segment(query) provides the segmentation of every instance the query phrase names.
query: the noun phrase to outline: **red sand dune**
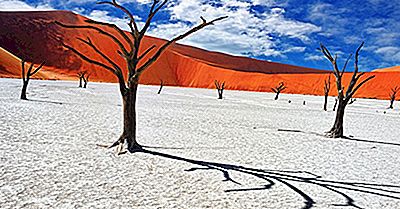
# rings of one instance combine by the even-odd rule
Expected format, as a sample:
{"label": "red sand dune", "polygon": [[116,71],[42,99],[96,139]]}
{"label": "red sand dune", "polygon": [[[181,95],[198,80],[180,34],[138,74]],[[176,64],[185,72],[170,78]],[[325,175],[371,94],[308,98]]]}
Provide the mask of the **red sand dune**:
{"label": "red sand dune", "polygon": [[377,69],[372,72],[400,72],[400,66],[394,66],[392,67],[380,69]]}
{"label": "red sand dune", "polygon": [[[17,78],[21,78],[21,59],[17,57],[11,53],[0,47],[0,77]],[[47,73],[40,71],[31,78],[47,79],[51,78],[45,74]],[[25,67],[27,70],[30,66],[30,63],[25,63]],[[39,65],[35,65],[36,68]]]}
{"label": "red sand dune", "polygon": [[[179,44],[175,44],[165,51],[158,61],[154,64],[142,76],[140,82],[144,84],[159,84],[161,79],[168,85],[191,87],[214,88],[213,80],[226,81],[227,89],[259,91],[269,91],[281,81],[285,82],[288,88],[284,93],[323,95],[323,81],[329,75],[329,71],[320,70],[233,56],[204,50]],[[26,57],[36,63],[46,60],[46,67],[43,73],[53,79],[75,79],[76,73],[82,70],[91,71],[93,81],[115,82],[116,80],[112,74],[103,69],[85,62],[70,51],[60,45],[57,39],[61,39],[66,43],[76,48],[93,59],[104,61],[99,55],[79,42],[75,37],[90,37],[96,45],[124,69],[127,68],[122,58],[115,52],[118,48],[113,42],[106,37],[92,30],[86,30],[64,29],[52,23],[55,20],[69,24],[85,24],[86,18],[66,11],[52,11],[48,12],[0,12],[0,28],[7,28],[7,30],[0,30],[0,46],[20,57]],[[387,95],[390,88],[400,81],[400,73],[396,72],[375,73],[376,78],[365,86],[356,96],[361,97],[387,99]],[[150,37],[146,37],[140,51],[144,51],[153,44],[160,46],[166,40]],[[115,32],[108,28],[103,28],[107,31],[116,34]],[[346,83],[351,75],[345,74]],[[0,76],[4,69],[0,69]],[[13,69],[13,73],[19,70]],[[5,70],[10,71],[9,67]]]}

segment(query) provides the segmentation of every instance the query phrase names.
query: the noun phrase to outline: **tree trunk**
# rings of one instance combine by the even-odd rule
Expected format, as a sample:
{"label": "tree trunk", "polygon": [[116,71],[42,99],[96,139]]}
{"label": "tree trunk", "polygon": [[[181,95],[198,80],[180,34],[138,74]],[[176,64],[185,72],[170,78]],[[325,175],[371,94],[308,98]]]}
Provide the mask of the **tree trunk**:
{"label": "tree trunk", "polygon": [[343,125],[345,108],[346,106],[344,102],[339,100],[336,113],[336,117],[335,122],[332,128],[328,133],[327,131],[327,136],[333,138],[339,138],[343,137]]}
{"label": "tree trunk", "polygon": [[123,133],[121,137],[122,140],[125,139],[128,145],[128,151],[133,152],[141,149],[141,146],[137,143],[136,138],[136,99],[138,86],[138,82],[133,82],[135,83],[130,84],[128,89],[123,97],[123,102],[124,122],[124,126]]}
{"label": "tree trunk", "polygon": [[280,93],[276,93],[275,99],[273,100],[278,100],[279,94]]}
{"label": "tree trunk", "polygon": [[79,83],[79,87],[82,88],[82,78],[80,78]]}
{"label": "tree trunk", "polygon": [[221,90],[218,90],[218,99],[223,99],[223,92],[222,94]]}
{"label": "tree trunk", "polygon": [[161,93],[163,87],[163,84],[161,83],[158,93],[158,94],[162,94]]}
{"label": "tree trunk", "polygon": [[325,95],[324,105],[324,109],[322,110],[327,111],[328,95]]}
{"label": "tree trunk", "polygon": [[336,97],[334,106],[333,109],[334,112],[336,109],[336,108],[338,101]]}
{"label": "tree trunk", "polygon": [[394,101],[393,98],[390,102],[390,104],[389,109],[393,109],[393,105]]}
{"label": "tree trunk", "polygon": [[83,88],[87,88],[88,81],[84,81],[84,85]]}
{"label": "tree trunk", "polygon": [[23,100],[27,100],[26,94],[28,83],[28,81],[24,81],[23,83],[23,87],[21,93],[21,99]]}

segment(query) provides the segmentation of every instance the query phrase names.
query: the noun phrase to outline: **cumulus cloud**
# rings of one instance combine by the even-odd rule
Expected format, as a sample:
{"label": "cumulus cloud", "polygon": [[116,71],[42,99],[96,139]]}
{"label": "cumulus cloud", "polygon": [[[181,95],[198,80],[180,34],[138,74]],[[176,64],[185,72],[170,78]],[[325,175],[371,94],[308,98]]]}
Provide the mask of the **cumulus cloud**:
{"label": "cumulus cloud", "polygon": [[397,62],[400,63],[400,47],[386,46],[388,47],[382,47],[377,49],[376,52],[376,53],[381,55],[385,61],[393,62]]}
{"label": "cumulus cloud", "polygon": [[245,1],[233,0],[218,1],[217,5],[211,4],[207,1],[203,0],[179,0],[170,4],[167,8],[171,16],[169,23],[157,23],[151,29],[150,34],[159,37],[169,39],[187,30],[200,22],[199,16],[202,16],[208,20],[223,16],[229,16],[229,18],[203,30],[180,42],[191,45],[203,48],[237,55],[268,56],[282,56],[286,49],[281,49],[280,44],[280,37],[299,40],[303,43],[307,43],[310,40],[308,36],[313,33],[320,31],[319,27],[312,24],[289,19],[285,17],[285,9],[277,7],[269,8],[264,12],[254,11],[251,7],[260,4],[267,5],[271,5],[274,1]]}
{"label": "cumulus cloud", "polygon": [[31,5],[23,1],[15,0],[4,0],[0,1],[0,11],[35,11],[37,10],[42,11],[55,10],[48,4],[43,4]]}

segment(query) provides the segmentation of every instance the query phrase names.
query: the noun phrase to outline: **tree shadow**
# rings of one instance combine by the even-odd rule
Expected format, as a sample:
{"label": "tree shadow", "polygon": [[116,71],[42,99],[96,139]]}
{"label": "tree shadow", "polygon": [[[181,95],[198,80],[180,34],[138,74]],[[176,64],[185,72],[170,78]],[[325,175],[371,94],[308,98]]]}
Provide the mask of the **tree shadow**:
{"label": "tree shadow", "polygon": [[208,150],[212,149],[217,150],[221,150],[234,149],[231,147],[170,147],[158,146],[142,145],[143,148],[159,149],[168,150],[190,150],[194,149],[197,150],[204,149]]}
{"label": "tree shadow", "polygon": [[[396,146],[400,146],[400,143],[389,142],[379,141],[370,140],[364,139],[359,139],[351,137],[349,137],[345,136],[339,139],[354,141],[370,143],[379,144],[389,145]],[[313,132],[308,132],[299,130],[285,129],[278,129],[279,132],[291,132],[296,133],[311,134],[319,136],[326,136],[324,135],[319,133]]]}
{"label": "tree shadow", "polygon": [[200,167],[195,167],[185,170],[189,172],[200,170],[211,170],[223,173],[224,181],[231,182],[240,187],[246,186],[232,178],[231,173],[234,171],[264,180],[266,184],[259,187],[244,188],[240,188],[225,190],[225,192],[240,192],[266,190],[270,189],[279,184],[283,185],[300,196],[304,201],[304,205],[301,209],[311,209],[316,203],[310,195],[293,185],[293,183],[300,183],[305,184],[308,186],[314,186],[322,188],[342,197],[345,201],[345,203],[335,204],[332,206],[348,206],[356,208],[362,208],[356,204],[356,202],[352,197],[341,191],[345,190],[365,194],[370,194],[393,199],[400,200],[400,185],[395,185],[360,182],[349,182],[324,179],[322,177],[306,171],[296,171],[274,170],[260,169],[231,164],[227,164],[212,162],[191,159],[177,156],[160,152],[144,149],[139,152],[141,152],[169,159],[187,162]]}
{"label": "tree shadow", "polygon": [[387,145],[400,146],[400,144],[398,143],[389,142],[377,141],[363,139],[359,139],[350,137],[344,137],[341,139],[344,139],[352,141],[365,142],[369,143],[382,144]]}
{"label": "tree shadow", "polygon": [[52,101],[42,100],[32,99],[28,99],[28,101],[30,101],[42,103],[56,104],[61,105],[65,104],[66,103]]}

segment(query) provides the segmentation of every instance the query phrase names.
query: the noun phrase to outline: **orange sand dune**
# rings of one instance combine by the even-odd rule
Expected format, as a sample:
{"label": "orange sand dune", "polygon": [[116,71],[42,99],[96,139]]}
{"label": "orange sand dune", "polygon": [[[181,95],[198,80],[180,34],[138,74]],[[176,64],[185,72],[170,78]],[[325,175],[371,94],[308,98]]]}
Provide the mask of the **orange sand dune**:
{"label": "orange sand dune", "polygon": [[[212,52],[184,45],[176,44],[165,51],[158,61],[151,66],[141,77],[140,84],[159,84],[161,79],[167,85],[190,87],[214,88],[213,83],[215,79],[226,81],[227,89],[258,91],[268,91],[283,80],[288,88],[285,92],[289,93],[323,95],[323,82],[330,72],[326,71],[277,63],[270,62]],[[123,59],[116,52],[119,47],[106,37],[92,30],[79,30],[62,28],[52,23],[54,19],[67,24],[75,24],[80,25],[85,24],[86,18],[66,11],[52,11],[48,12],[0,12],[0,28],[7,28],[7,30],[0,30],[0,46],[20,57],[26,57],[36,63],[46,60],[46,66],[43,73],[53,79],[76,79],[76,73],[80,71],[89,71],[93,81],[116,82],[115,78],[110,72],[81,60],[78,56],[60,45],[58,38],[92,58],[104,62],[104,59],[76,39],[78,37],[84,38],[89,37],[108,56],[124,69],[127,69]],[[387,93],[394,83],[400,81],[400,73],[393,72],[381,73],[374,73],[377,77],[363,88],[356,96],[361,97],[387,99]],[[152,45],[160,46],[165,40],[152,37],[145,37],[140,51],[142,52]],[[112,29],[102,27],[103,29],[118,36]],[[0,63],[6,63],[10,61],[0,59]],[[345,80],[350,78],[346,73]],[[145,60],[153,54],[149,54]]]}
{"label": "orange sand dune", "polygon": [[372,72],[400,72],[400,66],[394,66],[392,67],[380,69],[377,69]]}
{"label": "orange sand dune", "polygon": [[[0,47],[0,77],[19,78],[21,78],[22,69],[21,64],[21,59],[17,57],[11,53]],[[52,77],[48,76],[41,70],[31,78],[48,79]],[[30,65],[30,63],[26,63],[24,68],[28,69]]]}

